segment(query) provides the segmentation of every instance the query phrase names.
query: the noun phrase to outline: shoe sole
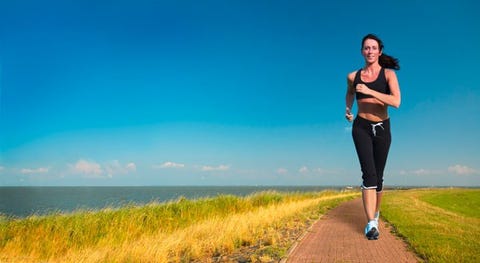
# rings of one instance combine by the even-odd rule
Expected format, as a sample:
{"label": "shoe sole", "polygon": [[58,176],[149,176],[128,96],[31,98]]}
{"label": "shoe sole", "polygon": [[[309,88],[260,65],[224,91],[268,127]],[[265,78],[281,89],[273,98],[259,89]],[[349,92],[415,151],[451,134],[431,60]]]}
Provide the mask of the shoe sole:
{"label": "shoe sole", "polygon": [[377,240],[379,236],[379,234],[378,230],[374,227],[368,232],[367,232],[366,236],[368,240]]}

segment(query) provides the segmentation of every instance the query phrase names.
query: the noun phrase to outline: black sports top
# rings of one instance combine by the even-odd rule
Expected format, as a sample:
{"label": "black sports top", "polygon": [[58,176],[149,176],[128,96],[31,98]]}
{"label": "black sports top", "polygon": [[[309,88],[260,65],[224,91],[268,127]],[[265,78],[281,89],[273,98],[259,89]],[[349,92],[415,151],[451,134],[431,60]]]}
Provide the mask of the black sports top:
{"label": "black sports top", "polygon": [[[386,94],[390,94],[390,88],[386,80],[385,73],[385,69],[382,67],[380,71],[376,80],[372,82],[365,82],[361,80],[361,69],[357,71],[353,83],[353,87],[356,87],[357,84],[364,84],[369,88],[378,92]],[[373,96],[364,94],[359,92],[356,92],[356,98],[357,100],[365,98],[373,98]]]}

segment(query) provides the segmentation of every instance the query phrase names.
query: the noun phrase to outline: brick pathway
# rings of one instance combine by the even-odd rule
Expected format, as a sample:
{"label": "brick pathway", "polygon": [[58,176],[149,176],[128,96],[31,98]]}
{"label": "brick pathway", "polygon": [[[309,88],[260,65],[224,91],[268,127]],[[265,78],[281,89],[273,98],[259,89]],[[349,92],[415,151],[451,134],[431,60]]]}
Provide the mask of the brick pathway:
{"label": "brick pathway", "polygon": [[347,262],[419,262],[418,258],[409,250],[404,242],[390,233],[390,229],[380,219],[380,236],[378,240],[367,240],[364,235],[364,229],[366,222],[361,199],[356,199],[345,203],[332,210],[315,223],[304,236],[291,250],[286,262],[288,263]]}

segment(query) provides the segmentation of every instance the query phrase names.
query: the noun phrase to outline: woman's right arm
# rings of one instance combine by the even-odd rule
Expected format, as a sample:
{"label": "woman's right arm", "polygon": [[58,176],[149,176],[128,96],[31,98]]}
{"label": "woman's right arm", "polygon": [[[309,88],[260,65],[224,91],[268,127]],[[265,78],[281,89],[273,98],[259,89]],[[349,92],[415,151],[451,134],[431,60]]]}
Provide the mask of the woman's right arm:
{"label": "woman's right arm", "polygon": [[347,83],[346,102],[346,109],[345,116],[348,121],[352,121],[353,119],[353,114],[351,113],[351,109],[352,109],[355,96],[355,89],[353,86],[353,81],[355,72],[351,72],[353,73],[348,74],[347,79]]}

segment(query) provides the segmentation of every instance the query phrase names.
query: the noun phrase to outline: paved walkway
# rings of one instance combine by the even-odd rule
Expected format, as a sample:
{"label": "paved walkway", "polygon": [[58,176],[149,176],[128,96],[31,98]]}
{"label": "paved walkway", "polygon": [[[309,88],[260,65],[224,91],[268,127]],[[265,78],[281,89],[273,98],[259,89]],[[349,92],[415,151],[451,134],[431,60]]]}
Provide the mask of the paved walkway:
{"label": "paved walkway", "polygon": [[367,240],[364,235],[364,229],[366,222],[361,199],[356,199],[342,204],[328,213],[315,223],[297,244],[293,247],[286,261],[287,263],[340,262],[420,262],[413,252],[409,251],[405,243],[390,233],[390,228],[381,221],[379,226],[380,236],[378,240]]}

